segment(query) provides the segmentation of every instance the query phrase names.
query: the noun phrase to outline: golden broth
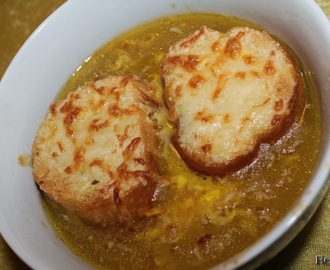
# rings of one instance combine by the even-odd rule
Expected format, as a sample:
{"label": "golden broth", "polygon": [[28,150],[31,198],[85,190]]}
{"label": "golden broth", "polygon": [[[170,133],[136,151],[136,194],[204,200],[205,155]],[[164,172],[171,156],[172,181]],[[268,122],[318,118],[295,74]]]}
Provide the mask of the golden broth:
{"label": "golden broth", "polygon": [[[158,115],[161,143],[158,150],[161,154],[160,164],[162,174],[167,176],[159,185],[153,204],[153,208],[148,212],[147,217],[130,228],[114,228],[102,229],[87,225],[77,218],[43,200],[44,206],[52,224],[60,237],[74,252],[100,269],[205,269],[225,260],[246,248],[271,229],[293,205],[303,190],[312,172],[317,156],[320,138],[320,115],[313,87],[308,76],[308,72],[300,65],[306,84],[306,106],[300,122],[294,125],[283,138],[273,145],[263,144],[257,157],[248,167],[222,178],[199,175],[190,170],[176,153],[169,141],[171,126],[167,123],[165,110]],[[242,25],[261,29],[257,26],[238,18],[207,14],[187,14],[160,19],[138,27],[117,37],[100,49],[83,63],[81,67],[75,72],[59,95],[60,98],[86,81],[101,78],[111,74],[123,74],[133,73],[148,81],[157,89],[159,100],[163,96],[160,79],[160,68],[163,57],[170,45],[196,30],[202,25],[224,32],[233,26]]]}

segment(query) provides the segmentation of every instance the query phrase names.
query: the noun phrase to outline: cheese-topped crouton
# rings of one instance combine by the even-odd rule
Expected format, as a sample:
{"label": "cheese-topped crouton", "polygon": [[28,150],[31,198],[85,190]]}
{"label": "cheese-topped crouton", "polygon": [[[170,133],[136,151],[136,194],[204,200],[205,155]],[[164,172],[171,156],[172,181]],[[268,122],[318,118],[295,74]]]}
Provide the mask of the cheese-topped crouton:
{"label": "cheese-topped crouton", "polygon": [[279,138],[289,126],[297,115],[297,109],[303,97],[303,86],[300,75],[293,60],[284,48],[276,41],[266,33],[245,27],[235,27],[225,33],[221,33],[203,26],[192,35],[172,45],[165,57],[162,67],[162,77],[164,85],[164,99],[169,112],[169,120],[173,122],[175,130],[173,141],[176,148],[188,165],[195,170],[208,174],[222,175],[242,167],[250,162],[259,149],[260,143],[273,141]]}
{"label": "cheese-topped crouton", "polygon": [[55,102],[51,106],[37,133],[32,151],[33,174],[36,182],[49,198],[68,209],[72,210],[87,221],[105,226],[111,224],[126,222],[132,222],[141,217],[149,207],[154,191],[158,175],[153,153],[156,146],[156,131],[154,122],[151,118],[158,108],[158,104],[154,98],[151,89],[135,75],[123,76],[111,76],[96,82],[90,82],[68,94],[66,98]]}

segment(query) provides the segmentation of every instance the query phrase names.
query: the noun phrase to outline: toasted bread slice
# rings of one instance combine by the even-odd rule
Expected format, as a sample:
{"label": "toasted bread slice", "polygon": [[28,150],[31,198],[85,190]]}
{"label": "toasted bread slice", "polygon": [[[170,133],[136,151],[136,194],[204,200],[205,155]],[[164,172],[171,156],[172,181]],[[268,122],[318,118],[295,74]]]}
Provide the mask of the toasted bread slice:
{"label": "toasted bread slice", "polygon": [[68,94],[66,98],[55,102],[50,106],[48,114],[43,121],[38,131],[33,145],[32,154],[33,173],[36,182],[49,198],[66,208],[74,211],[85,220],[94,223],[100,224],[104,226],[117,223],[129,223],[143,216],[150,205],[158,176],[153,154],[155,147],[156,128],[151,118],[159,106],[153,97],[151,89],[135,75],[123,76],[111,76],[96,82],[90,82]]}
{"label": "toasted bread slice", "polygon": [[297,115],[297,108],[303,96],[303,85],[295,63],[286,50],[276,41],[266,33],[245,27],[234,27],[226,33],[221,33],[203,26],[192,35],[172,45],[164,59],[162,67],[162,78],[164,85],[164,99],[169,112],[169,119],[174,123],[175,129],[173,140],[175,147],[189,166],[194,169],[206,174],[221,175],[236,170],[249,163],[257,152],[261,142],[271,142],[279,138],[285,132]]}

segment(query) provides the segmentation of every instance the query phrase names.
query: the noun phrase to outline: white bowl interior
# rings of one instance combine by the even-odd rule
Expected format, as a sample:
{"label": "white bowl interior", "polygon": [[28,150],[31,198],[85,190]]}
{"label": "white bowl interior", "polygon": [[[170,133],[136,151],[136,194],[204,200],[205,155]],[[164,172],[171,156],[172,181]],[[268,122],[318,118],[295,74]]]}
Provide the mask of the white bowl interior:
{"label": "white bowl interior", "polygon": [[42,24],[28,40],[16,56],[0,83],[0,126],[2,130],[0,134],[1,149],[0,156],[0,225],[1,233],[8,243],[21,258],[34,269],[90,269],[88,265],[72,254],[57,237],[50,226],[41,206],[38,192],[32,178],[31,168],[19,166],[17,159],[20,154],[30,153],[32,143],[39,124],[59,90],[79,65],[97,49],[116,35],[138,24],[168,14],[196,11],[232,14],[256,22],[283,39],[294,49],[306,65],[315,73],[323,114],[324,137],[323,148],[317,170],[314,175],[313,185],[308,186],[299,205],[287,215],[276,229],[234,260],[227,262],[226,267],[234,267],[245,263],[269,247],[287,231],[322,191],[329,174],[330,162],[329,129],[329,104],[324,101],[330,101],[330,23],[313,0],[295,0],[287,1],[269,0],[265,1],[253,0],[217,1],[179,0],[175,2],[168,0],[150,1],[140,0],[138,6],[134,0],[119,1],[111,0],[90,1],[86,0],[71,0],[66,3]]}

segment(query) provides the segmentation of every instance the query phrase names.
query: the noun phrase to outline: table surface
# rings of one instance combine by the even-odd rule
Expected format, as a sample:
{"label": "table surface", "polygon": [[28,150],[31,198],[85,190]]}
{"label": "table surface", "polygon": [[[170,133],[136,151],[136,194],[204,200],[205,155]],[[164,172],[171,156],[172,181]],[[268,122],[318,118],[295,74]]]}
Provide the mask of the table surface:
{"label": "table surface", "polygon": [[[50,1],[32,0],[27,1],[19,0],[0,0],[0,7],[0,79],[10,62],[20,47],[28,37],[42,21],[58,7],[66,1],[64,0],[54,0]],[[321,256],[330,257],[330,244],[328,238],[330,235],[330,215],[328,215],[330,208],[330,193],[329,191],[324,200],[310,221],[300,234],[281,252],[273,259],[265,265],[257,270],[276,269],[291,269],[295,270],[310,269],[319,269],[327,266],[316,266],[315,259],[317,255]],[[26,270],[30,268],[24,264],[10,248],[0,235],[0,269],[5,270]],[[330,0],[316,0],[326,14],[330,18]]]}

